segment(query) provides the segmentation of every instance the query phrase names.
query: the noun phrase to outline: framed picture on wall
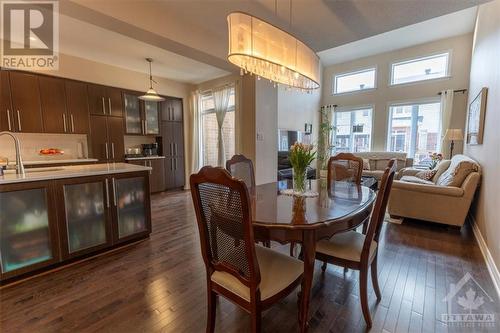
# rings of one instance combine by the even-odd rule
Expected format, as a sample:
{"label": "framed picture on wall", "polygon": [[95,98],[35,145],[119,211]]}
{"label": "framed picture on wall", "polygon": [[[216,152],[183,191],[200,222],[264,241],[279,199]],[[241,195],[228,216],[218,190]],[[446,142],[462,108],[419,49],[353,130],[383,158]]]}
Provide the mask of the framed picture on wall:
{"label": "framed picture on wall", "polygon": [[472,145],[477,145],[483,143],[483,138],[484,124],[486,104],[487,96],[487,92],[488,88],[483,87],[476,97],[472,101],[469,105],[467,117],[467,128],[466,143]]}

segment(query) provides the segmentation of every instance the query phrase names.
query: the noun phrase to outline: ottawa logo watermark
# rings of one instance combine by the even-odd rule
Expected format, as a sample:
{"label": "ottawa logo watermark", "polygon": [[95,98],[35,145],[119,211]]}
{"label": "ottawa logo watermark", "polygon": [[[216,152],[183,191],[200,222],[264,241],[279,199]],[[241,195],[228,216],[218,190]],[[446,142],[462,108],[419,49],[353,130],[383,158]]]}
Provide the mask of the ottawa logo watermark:
{"label": "ottawa logo watermark", "polygon": [[486,304],[495,302],[490,296],[474,278],[468,271],[456,284],[451,284],[447,295],[442,301],[447,303],[447,313],[441,315],[441,321],[445,323],[448,327],[467,328],[495,328],[495,314],[485,310]]}
{"label": "ottawa logo watermark", "polygon": [[58,1],[17,1],[1,0],[1,36],[2,40],[1,45],[1,66],[6,68],[32,70],[57,70],[59,63],[59,5]]}

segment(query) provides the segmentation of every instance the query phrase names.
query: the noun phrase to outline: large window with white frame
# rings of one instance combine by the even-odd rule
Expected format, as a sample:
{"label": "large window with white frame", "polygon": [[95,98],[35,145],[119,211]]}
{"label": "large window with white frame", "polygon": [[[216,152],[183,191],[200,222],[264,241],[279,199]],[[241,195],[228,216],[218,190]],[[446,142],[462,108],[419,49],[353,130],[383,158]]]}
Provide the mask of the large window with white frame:
{"label": "large window with white frame", "polygon": [[371,147],[372,131],[372,119],[373,107],[363,107],[365,108],[347,109],[341,109],[335,111],[333,119],[335,149],[337,153],[344,152],[363,152],[370,151]]}
{"label": "large window with white frame", "polygon": [[372,89],[376,87],[376,67],[359,70],[335,75],[334,78],[334,85],[333,90],[334,94],[339,94],[360,91],[368,89]]}
{"label": "large window with white frame", "polygon": [[405,152],[414,159],[414,164],[423,164],[428,160],[431,153],[439,151],[441,142],[441,106],[439,101],[430,101],[428,102],[402,104],[395,104],[390,106],[389,129],[388,133],[387,146],[387,151]]}
{"label": "large window with white frame", "polygon": [[412,59],[394,63],[391,66],[391,85],[395,85],[407,83],[423,81],[440,78],[447,77],[450,75],[449,71],[450,65],[450,53],[448,52],[422,57]]}
{"label": "large window with white frame", "polygon": [[[214,99],[211,92],[205,92],[201,97],[200,109],[201,115],[201,131],[200,135],[201,143],[201,155],[203,165],[209,165],[216,166],[218,158],[218,128],[214,105]],[[230,97],[229,104],[229,109],[225,116],[222,129],[225,153],[225,159],[228,160],[234,155],[235,151],[235,92],[233,87]]]}

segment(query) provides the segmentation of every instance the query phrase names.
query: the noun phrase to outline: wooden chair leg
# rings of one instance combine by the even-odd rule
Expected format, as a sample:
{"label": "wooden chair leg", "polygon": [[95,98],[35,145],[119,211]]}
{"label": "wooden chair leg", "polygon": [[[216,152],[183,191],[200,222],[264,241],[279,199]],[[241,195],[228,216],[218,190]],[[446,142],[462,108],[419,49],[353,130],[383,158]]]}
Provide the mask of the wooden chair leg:
{"label": "wooden chair leg", "polygon": [[378,282],[377,262],[377,255],[376,255],[371,265],[371,275],[373,287],[377,298],[377,302],[381,300],[381,294]]}
{"label": "wooden chair leg", "polygon": [[369,267],[363,267],[360,271],[360,278],[359,282],[360,290],[360,300],[363,314],[366,324],[368,328],[371,328],[372,324],[372,322],[368,304],[367,282],[368,278],[368,271]]}
{"label": "wooden chair leg", "polygon": [[263,244],[265,247],[270,248],[271,246],[271,242],[269,241],[264,241]]}
{"label": "wooden chair leg", "polygon": [[216,307],[216,293],[211,290],[208,290],[208,294],[207,296],[208,300],[207,309],[207,321],[206,332],[209,333],[213,333],[215,330]]}
{"label": "wooden chair leg", "polygon": [[256,303],[258,304],[254,304],[252,308],[251,315],[251,331],[254,333],[260,333],[261,331],[261,310],[259,302]]}
{"label": "wooden chair leg", "polygon": [[290,252],[289,252],[291,257],[295,257],[294,256],[295,242],[291,242],[290,245]]}
{"label": "wooden chair leg", "polygon": [[324,261],[322,266],[321,267],[323,273],[326,271],[327,267],[327,263],[328,262]]}

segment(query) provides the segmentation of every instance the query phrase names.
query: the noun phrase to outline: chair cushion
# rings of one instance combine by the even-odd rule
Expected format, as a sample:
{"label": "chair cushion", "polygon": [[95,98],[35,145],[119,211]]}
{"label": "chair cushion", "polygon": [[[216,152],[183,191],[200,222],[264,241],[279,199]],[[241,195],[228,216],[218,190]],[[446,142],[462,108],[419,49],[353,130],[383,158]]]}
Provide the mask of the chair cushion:
{"label": "chair cushion", "polygon": [[[353,261],[360,262],[362,249],[365,239],[365,235],[354,231],[347,231],[349,232],[340,233],[335,235],[328,240],[322,240],[317,242],[316,249],[317,252],[333,257]],[[370,247],[370,259],[375,254],[377,246],[377,242],[373,241]]]}
{"label": "chair cushion", "polygon": [[447,170],[442,173],[439,177],[436,182],[437,185],[445,186],[449,186],[460,187],[467,176],[472,172],[479,172],[479,165],[475,161],[468,157],[464,155],[455,155],[451,160],[450,165]]}
{"label": "chair cushion", "polygon": [[399,180],[401,181],[413,183],[420,184],[435,185],[432,181],[423,179],[419,177],[415,176],[404,176]]}
{"label": "chair cushion", "polygon": [[[255,247],[260,270],[261,278],[260,286],[261,300],[265,300],[279,293],[287,287],[300,276],[303,274],[303,262],[295,258],[286,255],[268,248],[257,245]],[[250,302],[250,289],[238,280],[235,276],[223,271],[216,271],[211,275],[211,280],[219,285],[232,292],[249,302]]]}

